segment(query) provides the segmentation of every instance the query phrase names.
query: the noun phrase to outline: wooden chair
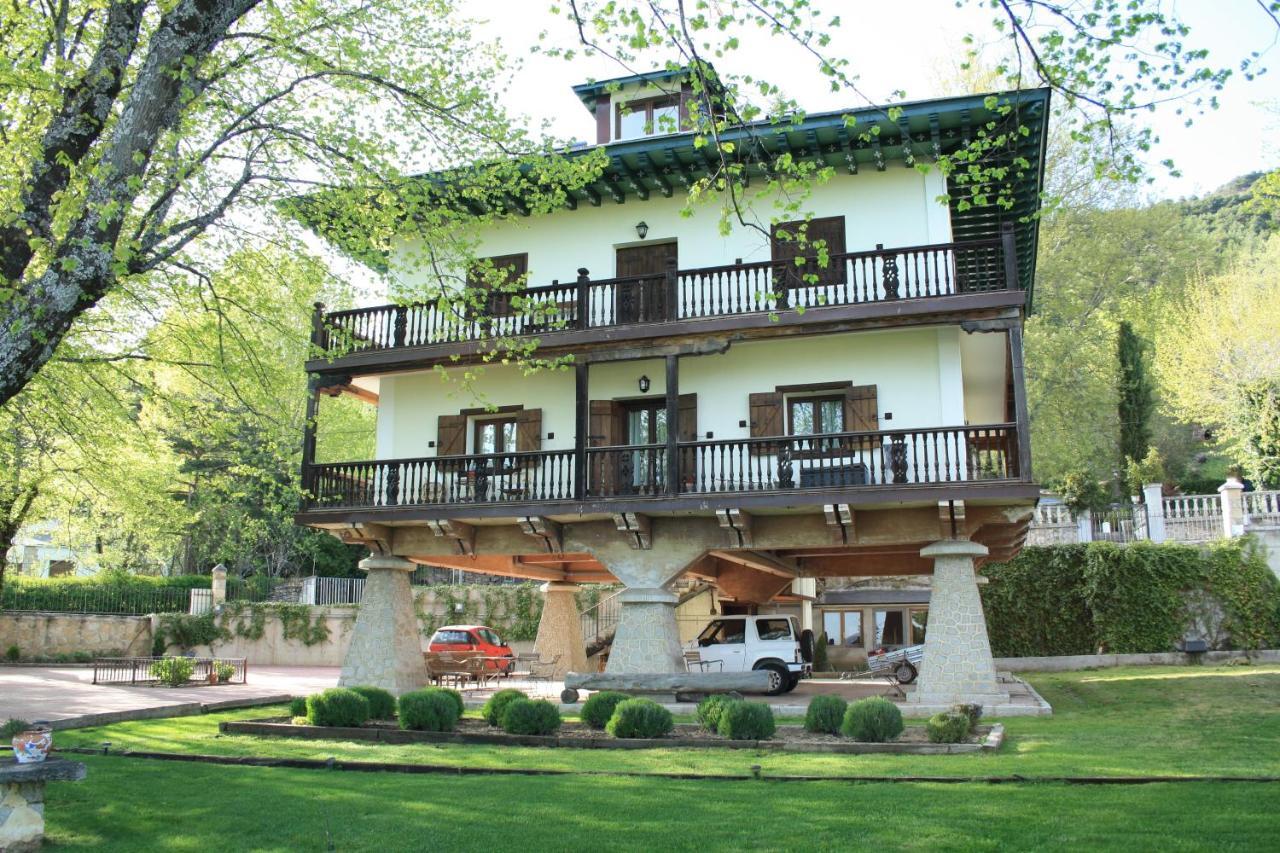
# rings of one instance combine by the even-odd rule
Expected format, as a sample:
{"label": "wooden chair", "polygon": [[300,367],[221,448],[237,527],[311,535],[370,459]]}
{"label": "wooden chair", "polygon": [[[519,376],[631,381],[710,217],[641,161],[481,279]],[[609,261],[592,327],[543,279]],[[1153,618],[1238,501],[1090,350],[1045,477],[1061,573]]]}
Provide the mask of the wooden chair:
{"label": "wooden chair", "polygon": [[535,655],[533,660],[529,660],[529,671],[525,679],[531,682],[541,682],[549,685],[555,674],[555,670],[562,655],[557,654],[547,661],[541,660],[540,656]]}
{"label": "wooden chair", "polygon": [[703,660],[700,650],[686,650],[684,653],[684,659],[688,672],[710,672],[713,664],[716,668],[715,671],[723,671],[723,660]]}

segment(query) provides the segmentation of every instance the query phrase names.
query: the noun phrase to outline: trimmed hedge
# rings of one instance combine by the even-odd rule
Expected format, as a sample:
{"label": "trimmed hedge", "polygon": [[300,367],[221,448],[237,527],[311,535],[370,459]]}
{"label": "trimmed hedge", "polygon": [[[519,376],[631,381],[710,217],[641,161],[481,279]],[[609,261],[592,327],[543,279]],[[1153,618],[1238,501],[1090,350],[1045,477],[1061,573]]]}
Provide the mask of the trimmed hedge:
{"label": "trimmed hedge", "polygon": [[289,715],[294,718],[307,716],[307,698],[306,696],[292,698],[289,704]]}
{"label": "trimmed hedge", "polygon": [[351,727],[363,725],[370,717],[369,701],[355,691],[345,688],[331,688],[306,698],[307,719],[311,725],[330,727]]}
{"label": "trimmed hedge", "polygon": [[501,725],[502,715],[508,705],[516,700],[528,698],[526,694],[519,690],[513,689],[502,689],[488,699],[482,709],[482,715],[489,725],[497,727]]}
{"label": "trimmed hedge", "polygon": [[776,726],[771,708],[768,704],[761,702],[734,701],[725,705],[720,716],[718,728],[719,734],[732,740],[768,740],[775,734]]}
{"label": "trimmed hedge", "polygon": [[448,688],[439,687],[434,689],[450,697],[456,705],[458,718],[461,719],[465,713],[465,702],[463,696],[459,690]]}
{"label": "trimmed hedge", "polygon": [[372,686],[354,686],[349,688],[364,697],[369,703],[370,718],[377,720],[387,720],[394,719],[396,711],[396,699],[390,692],[384,689]]}
{"label": "trimmed hedge", "polygon": [[441,688],[427,688],[422,690],[409,692],[401,696],[399,702],[399,724],[402,729],[409,730],[435,732],[450,732],[455,730],[459,715],[455,699]]}
{"label": "trimmed hedge", "polygon": [[1225,643],[1230,648],[1255,649],[1280,645],[1280,585],[1253,540],[1248,537],[1204,546],[1140,543],[1124,546],[1104,542],[1026,548],[1011,562],[988,565],[983,572],[991,581],[980,588],[995,656],[1037,656],[1106,653],[1146,653],[1172,651],[1189,628],[1188,598],[1205,595],[1222,608]]}
{"label": "trimmed hedge", "polygon": [[724,695],[713,695],[705,698],[698,703],[696,711],[696,716],[700,725],[707,731],[714,733],[719,731],[719,723],[725,707],[732,702],[740,701]]}
{"label": "trimmed hedge", "polygon": [[666,708],[650,699],[636,697],[625,699],[618,704],[606,725],[607,732],[617,738],[639,738],[650,739],[665,736],[674,729],[674,721],[672,715]]}
{"label": "trimmed hedge", "polygon": [[501,723],[503,730],[510,734],[525,735],[550,735],[559,730],[562,721],[558,710],[554,704],[546,700],[531,700],[520,696],[506,705],[501,716]]}
{"label": "trimmed hedge", "polygon": [[581,720],[593,729],[603,730],[613,716],[617,706],[631,698],[628,694],[615,691],[601,691],[592,694],[583,705],[581,712]]}
{"label": "trimmed hedge", "polygon": [[898,737],[905,728],[901,712],[892,702],[882,697],[870,697],[856,701],[848,706],[840,731],[846,736],[861,742],[881,743],[890,741]]}
{"label": "trimmed hedge", "polygon": [[963,713],[949,712],[935,714],[926,721],[927,736],[930,742],[943,744],[963,742],[969,735],[971,728],[970,718]]}
{"label": "trimmed hedge", "polygon": [[811,699],[806,713],[804,725],[805,730],[811,733],[824,734],[839,734],[848,703],[841,697],[831,695],[821,694],[815,696]]}

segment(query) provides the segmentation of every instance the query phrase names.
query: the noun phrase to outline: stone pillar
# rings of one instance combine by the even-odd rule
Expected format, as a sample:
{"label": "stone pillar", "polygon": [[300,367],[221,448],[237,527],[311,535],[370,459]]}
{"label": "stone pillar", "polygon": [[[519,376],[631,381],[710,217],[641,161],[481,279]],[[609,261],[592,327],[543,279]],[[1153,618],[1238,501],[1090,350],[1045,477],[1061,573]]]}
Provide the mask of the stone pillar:
{"label": "stone pillar", "polygon": [[226,602],[226,589],[227,571],[224,565],[218,564],[212,570],[212,579],[211,583],[212,593],[211,598],[213,608]]}
{"label": "stone pillar", "polygon": [[629,587],[619,594],[620,618],[606,668],[607,673],[677,673],[685,670],[675,613],[678,597],[664,588]]}
{"label": "stone pillar", "polygon": [[1244,532],[1244,507],[1243,500],[1244,484],[1238,477],[1229,477],[1225,483],[1218,488],[1222,507],[1224,536],[1229,537],[1241,536]]}
{"label": "stone pillar", "polygon": [[1164,508],[1163,487],[1161,483],[1143,484],[1143,497],[1146,509],[1148,539],[1153,542],[1158,543],[1166,541],[1166,532]]}
{"label": "stone pillar", "polygon": [[361,561],[359,567],[368,574],[351,641],[338,682],[340,686],[370,685],[383,688],[397,695],[426,686],[428,677],[419,639],[419,627],[415,612],[410,576],[417,566],[403,557],[374,555]]}
{"label": "stone pillar", "polygon": [[915,691],[908,701],[921,705],[949,705],[963,702],[987,705],[1009,701],[1008,692],[998,684],[974,568],[974,558],[989,554],[986,546],[966,540],[941,540],[922,549],[921,556],[934,559],[934,571],[924,654]]}
{"label": "stone pillar", "polygon": [[569,671],[581,673],[587,672],[587,661],[580,615],[574,594],[579,588],[577,584],[558,582],[547,582],[540,587],[545,597],[534,648],[544,662],[559,655],[559,659],[552,671],[554,678],[561,679]]}
{"label": "stone pillar", "polygon": [[1077,528],[1077,541],[1083,543],[1092,541],[1092,524],[1091,511],[1088,509],[1083,509],[1075,517]]}
{"label": "stone pillar", "polygon": [[24,764],[7,763],[0,765],[0,851],[35,851],[41,849],[45,826],[45,784],[50,781],[77,781],[85,778],[86,768],[84,764],[57,758],[50,758],[43,762]]}

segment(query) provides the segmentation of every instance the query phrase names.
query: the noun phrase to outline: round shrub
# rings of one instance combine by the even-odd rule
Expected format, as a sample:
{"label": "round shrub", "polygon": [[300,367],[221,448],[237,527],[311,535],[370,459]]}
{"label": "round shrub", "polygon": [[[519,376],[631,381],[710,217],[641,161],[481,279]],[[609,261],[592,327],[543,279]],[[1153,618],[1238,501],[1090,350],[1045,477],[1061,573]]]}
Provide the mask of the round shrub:
{"label": "round shrub", "polygon": [[856,701],[848,706],[841,728],[843,734],[858,741],[879,743],[893,740],[901,734],[904,728],[903,718],[899,709],[890,701],[881,697],[871,697]]}
{"label": "round shrub", "polygon": [[675,726],[671,713],[658,703],[646,698],[628,698],[618,704],[606,726],[608,733],[619,738],[658,738],[670,733]]}
{"label": "round shrub", "polygon": [[482,715],[490,726],[501,726],[502,715],[507,705],[516,700],[529,698],[522,691],[514,689],[504,689],[497,692],[487,700],[482,709]]}
{"label": "round shrub", "polygon": [[767,703],[759,702],[733,701],[725,705],[719,718],[718,731],[720,735],[735,740],[768,740],[775,734],[776,727],[771,708]]}
{"label": "round shrub", "polygon": [[700,725],[708,732],[716,733],[719,729],[719,724],[724,708],[732,702],[741,701],[725,695],[713,695],[705,698],[699,702],[696,711],[696,716]]}
{"label": "round shrub", "polygon": [[817,695],[810,701],[805,718],[804,727],[807,732],[818,734],[839,734],[840,730],[847,707],[847,702],[841,697],[829,695]]}
{"label": "round shrub", "polygon": [[346,688],[331,688],[306,698],[307,719],[311,725],[331,727],[351,727],[363,725],[370,717],[369,700],[354,691]]}
{"label": "round shrub", "polygon": [[457,704],[454,699],[438,688],[429,688],[407,693],[399,698],[399,724],[402,729],[409,730],[435,732],[449,732],[455,729],[458,718]]}
{"label": "round shrub", "polygon": [[384,689],[372,686],[354,686],[350,689],[364,697],[369,702],[370,710],[370,718],[377,720],[389,720],[395,718],[396,706],[396,699],[390,692]]}
{"label": "round shrub", "polygon": [[975,703],[962,703],[951,706],[951,712],[965,715],[969,720],[969,726],[970,732],[977,725],[983,714],[983,705]]}
{"label": "round shrub", "polygon": [[455,702],[457,709],[459,719],[463,718],[465,711],[465,703],[461,692],[453,688],[430,688],[438,691],[448,696]]}
{"label": "round shrub", "polygon": [[970,730],[970,718],[964,714],[952,712],[935,714],[927,720],[926,725],[928,740],[932,743],[944,744],[949,743],[962,743],[968,735]]}
{"label": "round shrub", "polygon": [[594,729],[603,730],[613,716],[616,707],[630,698],[628,694],[615,691],[601,691],[592,694],[583,705],[581,712],[581,720]]}
{"label": "round shrub", "polygon": [[501,726],[506,733],[522,735],[549,735],[554,733],[560,728],[561,718],[558,710],[554,704],[546,700],[531,700],[521,697],[507,703],[502,713]]}
{"label": "round shrub", "polygon": [[289,716],[294,717],[307,717],[307,707],[306,705],[307,697],[295,697],[291,699],[289,706]]}

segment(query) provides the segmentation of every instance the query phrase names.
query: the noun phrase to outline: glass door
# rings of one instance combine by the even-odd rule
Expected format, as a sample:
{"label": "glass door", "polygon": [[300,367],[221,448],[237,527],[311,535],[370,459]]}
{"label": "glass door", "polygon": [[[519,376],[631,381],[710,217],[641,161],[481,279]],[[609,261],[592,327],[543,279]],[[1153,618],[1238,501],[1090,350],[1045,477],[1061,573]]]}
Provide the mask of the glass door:
{"label": "glass door", "polygon": [[637,401],[626,405],[627,444],[632,445],[658,445],[633,450],[625,456],[622,482],[629,484],[634,494],[657,494],[662,492],[664,485],[664,450],[667,439],[667,414],[664,401],[655,400]]}

